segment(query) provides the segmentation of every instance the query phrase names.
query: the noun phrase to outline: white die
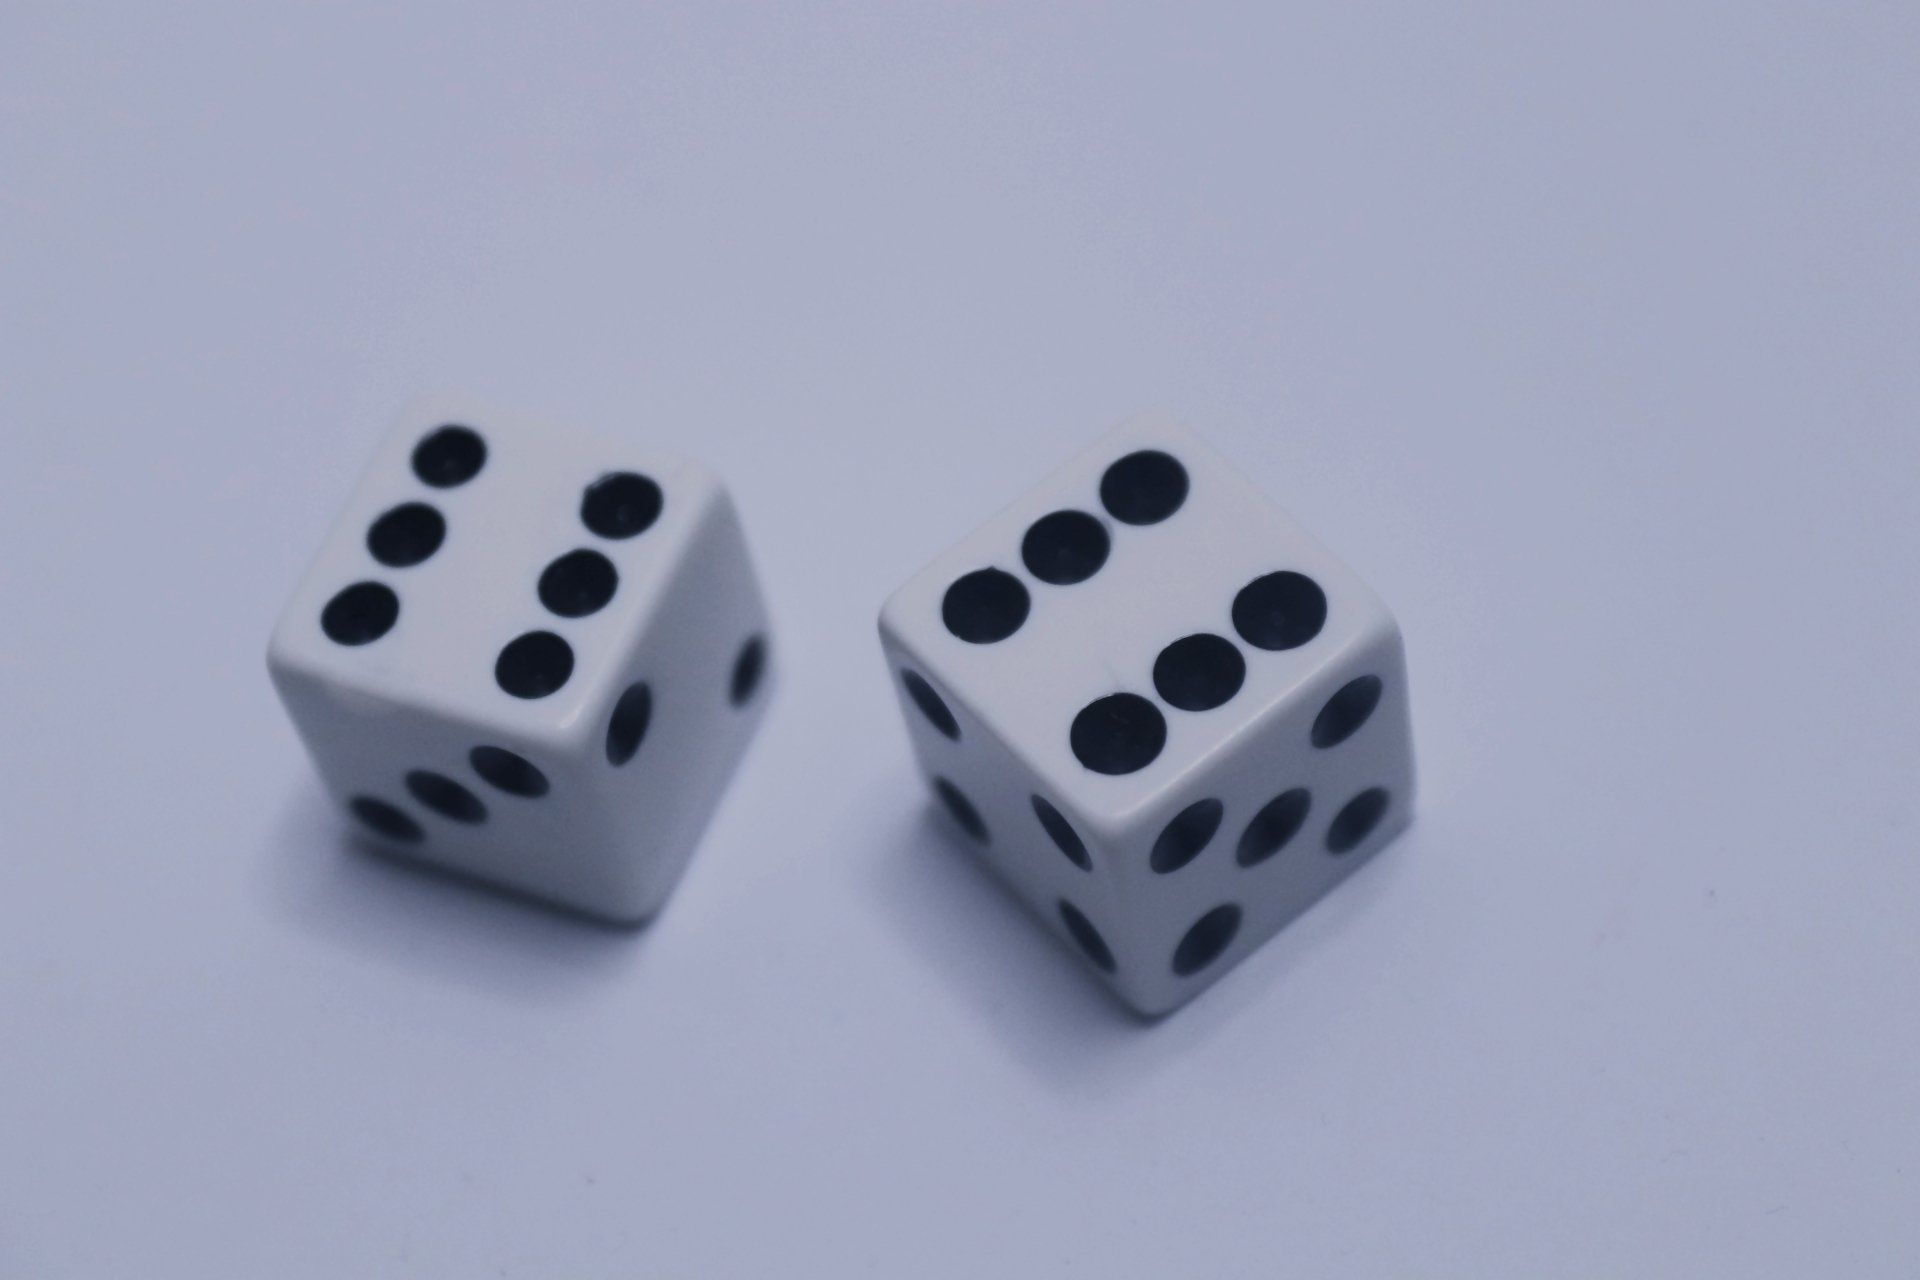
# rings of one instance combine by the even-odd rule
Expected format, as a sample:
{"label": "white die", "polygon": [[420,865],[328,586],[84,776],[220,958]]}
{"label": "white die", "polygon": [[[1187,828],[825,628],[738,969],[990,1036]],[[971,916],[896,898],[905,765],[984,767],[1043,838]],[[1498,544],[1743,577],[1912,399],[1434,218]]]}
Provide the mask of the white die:
{"label": "white die", "polygon": [[1320,897],[1408,825],[1415,785],[1401,632],[1385,605],[1353,573],[1186,430],[1161,418],[1131,421],[1051,476],[904,585],[882,609],[880,633],[919,762],[955,821],[991,868],[1134,1008],[1152,1016],[1180,1006]]}
{"label": "white die", "polygon": [[680,457],[550,428],[456,400],[415,404],[389,433],[281,617],[268,652],[271,675],[329,790],[381,850],[413,857],[608,919],[633,923],[653,915],[678,879],[763,710],[768,622],[731,499],[710,472]]}

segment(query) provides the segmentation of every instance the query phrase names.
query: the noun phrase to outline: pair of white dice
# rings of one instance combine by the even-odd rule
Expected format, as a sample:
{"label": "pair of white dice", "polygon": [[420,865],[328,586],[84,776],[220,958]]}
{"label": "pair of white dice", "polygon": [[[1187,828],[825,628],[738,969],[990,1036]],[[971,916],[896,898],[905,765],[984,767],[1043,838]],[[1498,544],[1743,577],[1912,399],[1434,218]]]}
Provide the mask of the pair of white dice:
{"label": "pair of white dice", "polygon": [[[1413,780],[1404,655],[1389,611],[1352,573],[1178,425],[1142,419],[1113,433],[933,563],[885,604],[880,629],[919,759],[940,801],[989,865],[1137,1011],[1161,1014],[1192,997],[1387,842],[1409,821]],[[463,403],[416,406],[392,432],[280,621],[269,653],[272,675],[330,790],[377,845],[615,921],[650,918],[677,881],[764,707],[769,627],[737,517],[722,486],[697,464],[527,423]]]}

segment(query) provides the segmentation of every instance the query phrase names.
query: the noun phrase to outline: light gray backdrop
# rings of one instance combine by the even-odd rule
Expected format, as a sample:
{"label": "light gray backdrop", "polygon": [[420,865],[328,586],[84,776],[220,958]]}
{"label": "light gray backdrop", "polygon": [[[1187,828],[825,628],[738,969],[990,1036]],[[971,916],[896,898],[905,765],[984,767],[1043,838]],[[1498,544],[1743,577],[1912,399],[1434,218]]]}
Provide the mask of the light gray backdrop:
{"label": "light gray backdrop", "polygon": [[[1920,360],[1920,22],[1904,3],[1314,3],[1241,10],[599,5],[411,9],[6,5],[0,39],[0,1275],[28,1277],[713,1276],[1911,1276],[1920,1262],[1920,674]],[[1400,844],[1184,1013],[1150,1029],[1129,1021],[946,842],[915,782],[872,632],[880,599],[927,558],[1124,414],[1154,405],[1184,414],[1392,600],[1410,636],[1425,808]],[[267,628],[393,409],[438,387],[700,454],[735,485],[776,611],[782,672],[774,711],[679,894],[651,932],[614,935],[364,859],[347,847],[262,673]]]}

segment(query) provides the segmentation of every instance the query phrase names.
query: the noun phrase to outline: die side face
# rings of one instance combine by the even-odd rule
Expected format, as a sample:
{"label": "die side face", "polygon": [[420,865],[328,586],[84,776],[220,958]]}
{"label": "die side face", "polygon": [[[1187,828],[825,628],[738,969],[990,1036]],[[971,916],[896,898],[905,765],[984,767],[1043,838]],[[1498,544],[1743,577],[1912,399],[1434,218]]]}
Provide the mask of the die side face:
{"label": "die side face", "polygon": [[737,516],[722,493],[664,584],[657,614],[616,683],[621,692],[593,731],[579,778],[588,807],[620,817],[614,836],[621,850],[639,844],[644,856],[617,856],[625,893],[650,915],[680,876],[764,713],[773,680],[770,626]]}
{"label": "die side face", "polygon": [[[1050,785],[988,739],[983,728],[963,710],[954,713],[955,739],[931,726],[903,682],[900,693],[917,754],[954,832],[1024,900],[1036,918],[1142,1014],[1161,1015],[1187,1002],[1345,879],[1408,825],[1415,793],[1403,665],[1397,637],[1389,637],[1355,663],[1363,675],[1329,684],[1323,702],[1272,723],[1244,749],[1222,757],[1185,792],[1169,795],[1118,835],[1107,836],[1048,799]],[[1352,736],[1327,749],[1311,743],[1320,708],[1377,672],[1384,691]]]}
{"label": "die side face", "polygon": [[[413,405],[383,443],[283,614],[268,655],[273,678],[331,792],[379,846],[602,915],[631,921],[651,914],[674,883],[760,713],[768,627],[737,521],[724,492],[697,464],[527,422],[461,401]],[[736,667],[753,670],[747,696],[735,697]]]}
{"label": "die side face", "polygon": [[1123,885],[1112,923],[1116,949],[1132,960],[1114,978],[1125,999],[1144,1013],[1164,1013],[1192,998],[1319,900],[1393,839],[1410,821],[1415,788],[1403,653],[1397,633],[1352,650],[1339,668],[1310,683],[1301,699],[1264,723],[1237,749],[1223,753],[1182,791],[1167,795],[1135,821],[1110,853]]}
{"label": "die side face", "polygon": [[[1189,998],[1387,842],[1410,813],[1413,780],[1400,633],[1383,604],[1341,563],[1186,431],[1159,420],[1130,423],[1061,469],[898,591],[882,615],[883,642],[922,767],[977,813],[982,856],[1137,1009],[1159,1013]],[[954,586],[985,570],[1005,575],[1025,596],[1025,612],[1001,602],[997,625],[967,633],[967,615],[953,616]],[[1375,789],[1391,798],[1339,855],[1325,850],[1329,824],[1352,798]],[[1048,539],[1077,525],[1082,555],[1048,554]],[[1128,458],[1155,461],[1129,480]],[[1171,956],[1197,928],[1177,967]]]}

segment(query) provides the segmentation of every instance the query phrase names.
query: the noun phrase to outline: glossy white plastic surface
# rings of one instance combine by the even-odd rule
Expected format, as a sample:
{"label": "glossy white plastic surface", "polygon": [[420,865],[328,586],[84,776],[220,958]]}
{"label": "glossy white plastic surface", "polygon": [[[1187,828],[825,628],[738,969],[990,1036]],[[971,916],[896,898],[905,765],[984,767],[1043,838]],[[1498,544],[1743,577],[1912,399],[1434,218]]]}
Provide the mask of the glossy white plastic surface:
{"label": "glossy white plastic surface", "polygon": [[[1415,792],[1404,653],[1398,625],[1382,601],[1342,563],[1183,426],[1161,417],[1130,421],[1098,442],[934,561],[890,598],[880,618],[883,646],[922,769],[965,795],[987,828],[985,841],[960,834],[1049,927],[1067,937],[1063,901],[1091,921],[1115,959],[1107,981],[1143,1014],[1164,1013],[1191,998],[1368,859],[1408,824]],[[1117,692],[1155,701],[1166,721],[1166,743],[1149,765],[1121,776],[1084,767],[1070,746],[1070,726],[1083,706]],[[1285,569],[1311,577],[1327,597],[1326,623],[1311,641],[1283,651],[1258,648],[1237,635],[1231,614],[1237,592],[1258,577]],[[1178,710],[1156,696],[1153,666],[1166,645],[1198,632],[1228,638],[1245,659],[1245,682],[1225,704],[1200,712]],[[1060,587],[1040,581],[1022,564],[1022,538],[1037,519],[1064,508],[1096,515],[1111,538],[1105,565],[1085,581]],[[1127,525],[1103,510],[1099,484],[1109,465],[1142,449],[1168,453],[1185,468],[1190,488],[1176,512],[1156,524]],[[1030,611],[1017,632],[995,643],[969,643],[942,623],[942,601],[957,578],[988,566],[1016,575],[1030,593]],[[1304,826],[1278,853],[1245,867],[1235,857],[1240,837],[1261,807],[1295,787],[1311,795]],[[1170,873],[1150,869],[1150,851],[1171,819],[1206,798],[1221,801],[1224,817],[1200,854]],[[1372,675],[1383,681],[1378,705],[1357,732],[1334,747],[1316,748],[1308,738],[1327,700],[1352,679]],[[1222,907],[1237,908],[1240,923],[1218,957],[1187,975],[1174,972],[1173,954],[1203,915]],[[1336,815],[1354,796],[1384,787],[1389,805],[1364,840],[1343,854],[1330,853],[1328,835]],[[1087,845],[1090,872],[1063,855],[1034,813],[1035,795],[1057,808]],[[928,680],[961,728],[957,740],[938,730],[905,692],[907,671]]]}
{"label": "glossy white plastic surface", "polygon": [[[739,706],[731,698],[734,667],[747,643],[768,638],[767,619],[732,503],[713,475],[685,458],[613,444],[452,398],[410,406],[385,439],[281,617],[269,650],[272,677],[327,787],[344,807],[364,796],[398,808],[424,832],[416,841],[367,831],[377,846],[613,920],[638,922],[656,912],[681,873],[767,701],[765,681]],[[582,493],[601,476],[624,470],[653,478],[665,497],[657,520],[636,537],[598,537],[581,520]],[[606,555],[619,575],[612,599],[589,617],[561,618],[543,606],[536,584],[555,558],[582,547]],[[502,646],[530,631],[552,631],[572,647],[575,667],[563,686],[543,698],[512,697],[495,679]],[[443,513],[448,531],[438,551],[413,568],[387,568],[369,554],[367,531],[381,514],[405,502],[425,502]],[[381,638],[358,646],[335,643],[321,627],[322,611],[339,590],[361,580],[384,583],[400,597],[399,621]],[[468,425],[487,442],[486,463],[471,481],[445,490],[422,484],[409,463],[417,442],[445,422]],[[475,772],[469,754],[480,745],[510,750],[534,764],[551,784],[542,797],[517,796],[490,785]],[[416,769],[450,778],[479,798],[487,812],[480,822],[453,821],[417,803],[404,781]],[[607,752],[608,723],[621,694],[638,681],[650,689],[651,714],[636,755],[616,766]]]}

